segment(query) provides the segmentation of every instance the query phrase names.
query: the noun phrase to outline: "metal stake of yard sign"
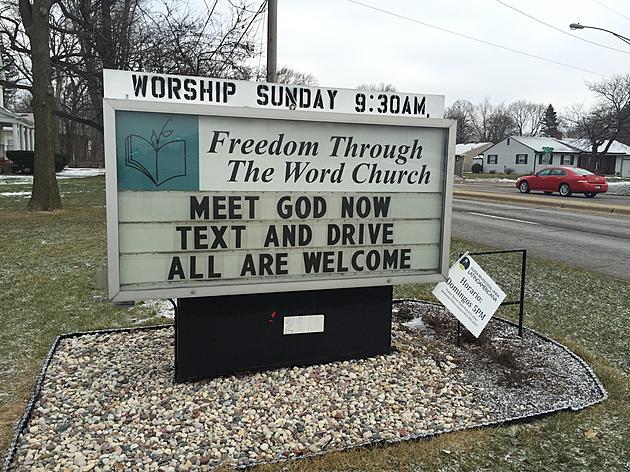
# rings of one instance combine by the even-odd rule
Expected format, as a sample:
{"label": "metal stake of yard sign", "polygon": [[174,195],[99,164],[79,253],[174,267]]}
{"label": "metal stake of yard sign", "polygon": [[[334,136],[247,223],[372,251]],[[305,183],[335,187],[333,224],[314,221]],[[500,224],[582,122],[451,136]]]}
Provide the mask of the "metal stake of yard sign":
{"label": "metal stake of yard sign", "polygon": [[[518,334],[521,338],[523,334],[524,310],[525,288],[526,261],[527,259],[527,250],[523,249],[518,250],[511,250],[493,251],[483,252],[467,253],[470,255],[486,255],[497,254],[516,253],[521,252],[521,273],[520,296],[518,301],[503,301],[500,306],[512,305],[519,304],[519,311]],[[457,322],[457,347],[461,346],[461,324],[459,320]],[[458,259],[464,255],[460,253]]]}

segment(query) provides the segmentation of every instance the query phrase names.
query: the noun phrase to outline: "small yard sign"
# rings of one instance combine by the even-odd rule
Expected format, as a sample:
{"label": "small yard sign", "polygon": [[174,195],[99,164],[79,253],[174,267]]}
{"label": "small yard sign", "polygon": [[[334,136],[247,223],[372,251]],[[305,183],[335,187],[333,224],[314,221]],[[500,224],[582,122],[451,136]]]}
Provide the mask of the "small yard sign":
{"label": "small yard sign", "polygon": [[442,116],[443,97],[269,84],[106,70],[104,107],[107,178],[108,255],[110,298],[121,301],[148,298],[189,297],[386,285],[444,280],[448,265],[455,122],[427,116]]}
{"label": "small yard sign", "polygon": [[433,295],[476,337],[480,335],[492,316],[507,296],[479,265],[469,255],[465,254],[449,269],[449,276],[447,280],[438,284],[433,291]]}

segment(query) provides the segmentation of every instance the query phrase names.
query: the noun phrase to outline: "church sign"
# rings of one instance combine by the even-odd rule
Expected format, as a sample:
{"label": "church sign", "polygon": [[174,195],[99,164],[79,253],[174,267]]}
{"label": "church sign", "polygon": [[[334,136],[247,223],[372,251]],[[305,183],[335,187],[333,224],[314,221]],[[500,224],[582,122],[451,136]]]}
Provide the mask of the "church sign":
{"label": "church sign", "polygon": [[[110,298],[121,301],[149,298],[188,297],[355,287],[438,281],[447,276],[449,242],[454,143],[453,121],[429,117],[442,115],[443,97],[405,94],[387,94],[319,87],[292,87],[270,84],[112,71],[104,71],[105,94],[104,107],[107,180],[108,257]],[[387,113],[376,110],[387,105]]]}

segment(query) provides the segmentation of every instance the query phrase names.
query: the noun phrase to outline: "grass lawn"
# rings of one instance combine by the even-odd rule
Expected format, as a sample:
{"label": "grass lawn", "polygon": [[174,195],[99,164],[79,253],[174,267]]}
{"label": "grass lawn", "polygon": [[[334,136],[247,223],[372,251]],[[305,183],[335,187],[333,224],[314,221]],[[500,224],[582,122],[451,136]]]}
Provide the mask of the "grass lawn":
{"label": "grass lawn", "polygon": [[[526,325],[549,335],[574,350],[589,362],[609,392],[610,400],[579,413],[561,413],[530,423],[450,434],[428,441],[407,442],[396,446],[376,447],[329,454],[321,458],[260,467],[263,471],[300,470],[401,470],[600,471],[630,470],[630,283],[534,258],[528,261]],[[104,192],[104,177],[60,180],[64,210],[51,214],[22,212],[27,201],[24,195],[2,197],[1,193],[27,191],[30,187],[24,182],[2,183],[0,187],[0,297],[0,449],[2,457],[13,433],[14,424],[22,413],[42,363],[56,335],[67,332],[165,322],[148,307],[118,308],[108,303],[94,303],[91,297],[105,293],[95,289],[94,275],[96,267],[104,267],[106,258]],[[514,299],[518,289],[518,261],[516,257],[480,256],[477,260]],[[397,286],[396,296],[431,300],[431,285]],[[452,254],[486,249],[463,241],[453,241]],[[500,309],[499,315],[514,318],[515,309]]]}

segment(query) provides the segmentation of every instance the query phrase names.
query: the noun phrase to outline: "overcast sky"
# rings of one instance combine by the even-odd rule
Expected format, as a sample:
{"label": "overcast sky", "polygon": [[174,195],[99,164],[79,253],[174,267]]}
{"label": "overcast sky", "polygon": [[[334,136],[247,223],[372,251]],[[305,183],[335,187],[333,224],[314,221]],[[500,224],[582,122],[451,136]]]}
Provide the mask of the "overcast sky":
{"label": "overcast sky", "polygon": [[[353,88],[360,83],[390,82],[400,91],[446,95],[447,105],[461,97],[476,103],[487,97],[495,104],[520,99],[553,104],[558,110],[577,102],[589,102],[593,99],[584,81],[601,80],[603,76],[547,62],[476,42],[411,21],[370,9],[347,0],[278,0],[278,63],[314,75],[320,85]],[[428,24],[607,76],[630,72],[630,46],[608,33],[591,30],[570,31],[568,25],[573,22],[605,28],[630,37],[630,0],[500,0],[542,21],[576,36],[627,52],[616,52],[569,36],[537,22],[493,0],[360,0],[366,4]]]}

